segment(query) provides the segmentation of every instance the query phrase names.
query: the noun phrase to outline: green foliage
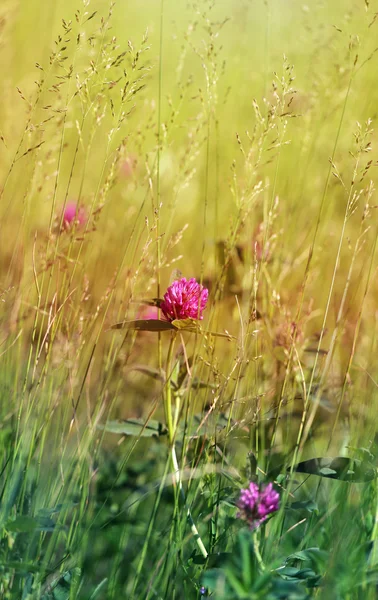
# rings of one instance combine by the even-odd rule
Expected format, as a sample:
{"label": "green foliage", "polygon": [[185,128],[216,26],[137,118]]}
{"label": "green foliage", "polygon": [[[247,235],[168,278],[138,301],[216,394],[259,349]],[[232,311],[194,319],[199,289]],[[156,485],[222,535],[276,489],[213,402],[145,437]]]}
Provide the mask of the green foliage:
{"label": "green foliage", "polygon": [[346,457],[338,457],[334,458],[316,458],[304,461],[294,466],[294,471],[302,473],[313,474],[322,477],[328,477],[334,479],[338,479],[346,481],[360,482],[373,481],[377,476],[377,471],[371,464],[366,461],[361,461],[357,459],[350,459]]}
{"label": "green foliage", "polygon": [[109,433],[128,435],[140,437],[148,437],[166,435],[167,431],[163,424],[155,420],[150,420],[146,423],[141,419],[129,419],[122,421],[110,421],[103,425],[97,426],[101,429]]}
{"label": "green foliage", "polygon": [[246,599],[258,600],[265,598],[270,599],[306,600],[310,597],[305,589],[316,586],[321,576],[316,574],[312,569],[308,568],[299,569],[285,566],[278,569],[266,569],[261,573],[255,554],[255,544],[253,540],[253,534],[243,531],[238,535],[234,549],[227,560],[223,561],[221,567],[211,569],[205,572],[202,578],[203,582],[209,593],[213,593],[215,598]]}

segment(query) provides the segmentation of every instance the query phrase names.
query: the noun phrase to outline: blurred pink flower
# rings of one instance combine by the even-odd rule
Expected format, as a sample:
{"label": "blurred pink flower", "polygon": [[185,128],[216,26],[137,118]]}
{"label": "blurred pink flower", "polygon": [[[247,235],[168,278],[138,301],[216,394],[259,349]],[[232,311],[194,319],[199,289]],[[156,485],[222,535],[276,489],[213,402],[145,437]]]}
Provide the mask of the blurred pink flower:
{"label": "blurred pink flower", "polygon": [[129,154],[125,159],[121,166],[121,171],[123,175],[127,178],[131,177],[133,174],[135,170],[137,165],[137,161],[136,157],[132,154]]}
{"label": "blurred pink flower", "polygon": [[208,290],[198,283],[195,278],[187,279],[181,278],[168,287],[167,291],[164,295],[164,298],[160,306],[161,310],[168,321],[172,321],[176,319],[203,319],[202,313],[205,308],[208,298]]}
{"label": "blurred pink flower", "polygon": [[66,229],[75,224],[80,227],[84,225],[86,221],[86,213],[84,207],[80,207],[74,202],[68,202],[65,207],[63,218],[63,225]]}
{"label": "blurred pink flower", "polygon": [[247,521],[251,529],[255,529],[266,520],[269,514],[278,511],[279,507],[279,495],[274,489],[272,483],[269,483],[268,485],[261,488],[255,483],[252,481],[246,489],[242,489],[237,505],[239,508],[238,517],[239,517]]}
{"label": "blurred pink flower", "polygon": [[254,234],[253,241],[253,256],[254,254],[259,262],[263,260],[267,262],[271,259],[271,243],[269,240],[265,240],[265,246],[264,243],[264,224],[260,223],[256,229]]}

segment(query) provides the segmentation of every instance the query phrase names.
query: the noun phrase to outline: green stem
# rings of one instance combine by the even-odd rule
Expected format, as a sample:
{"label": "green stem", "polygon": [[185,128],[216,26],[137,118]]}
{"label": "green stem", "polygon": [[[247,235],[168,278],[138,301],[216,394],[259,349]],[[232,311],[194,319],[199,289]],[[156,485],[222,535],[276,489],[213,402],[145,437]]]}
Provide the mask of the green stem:
{"label": "green stem", "polygon": [[255,530],[252,535],[253,539],[253,545],[254,551],[259,567],[260,567],[261,571],[265,571],[265,565],[262,558],[259,547],[259,543],[257,537],[257,533]]}
{"label": "green stem", "polygon": [[171,446],[174,440],[175,428],[173,424],[172,411],[172,389],[171,385],[172,365],[172,359],[173,353],[176,337],[176,332],[172,332],[171,339],[169,347],[167,356],[166,371],[166,377],[164,399],[164,405],[166,420],[168,431],[169,442]]}
{"label": "green stem", "polygon": [[171,448],[171,457],[175,480],[186,509],[188,519],[194,538],[201,553],[206,560],[208,553],[199,534],[187,503],[183,487],[175,446],[175,434],[176,436],[180,407],[180,399],[178,395],[175,396],[176,403],[174,420],[172,416],[172,389],[171,385],[172,365],[172,358],[176,336],[176,332],[172,332],[170,344],[168,351],[166,367],[166,379],[164,399],[164,404],[169,441]]}
{"label": "green stem", "polygon": [[185,494],[183,489],[177,457],[174,444],[173,442],[171,449],[171,455],[174,471],[175,478],[181,495],[186,508],[188,521],[189,521],[191,530],[198,547],[201,553],[206,560],[208,556],[208,553],[201,538],[192,516],[189,507],[187,506]]}
{"label": "green stem", "polygon": [[169,460],[167,460],[165,470],[161,481],[156,499],[154,505],[148,528],[143,546],[136,573],[134,581],[133,589],[132,594],[132,598],[134,598],[136,593],[137,588],[140,578],[147,553],[148,547],[151,537],[156,518],[157,512],[159,507],[162,494],[165,486],[168,473],[169,464]]}

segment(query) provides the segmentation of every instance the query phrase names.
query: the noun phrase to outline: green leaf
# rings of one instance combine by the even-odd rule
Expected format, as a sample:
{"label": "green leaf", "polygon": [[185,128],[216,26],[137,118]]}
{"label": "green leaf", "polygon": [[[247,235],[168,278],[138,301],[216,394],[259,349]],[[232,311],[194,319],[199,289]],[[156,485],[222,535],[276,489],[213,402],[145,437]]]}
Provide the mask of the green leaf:
{"label": "green leaf", "polygon": [[335,469],[329,469],[331,468],[324,467],[319,470],[319,474],[323,475],[324,476],[329,476],[336,475],[337,477],[337,471],[333,470]]}
{"label": "green leaf", "polygon": [[111,329],[126,329],[140,331],[159,332],[171,330],[175,331],[177,328],[170,322],[157,319],[143,319],[141,320],[125,321],[117,323],[111,326]]}
{"label": "green leaf", "polygon": [[[206,570],[201,579],[201,583],[211,592],[214,592],[217,588],[224,589],[225,581],[225,574],[223,569],[215,568],[213,569]],[[223,594],[220,598],[226,598]]]}
{"label": "green leaf", "polygon": [[299,510],[306,510],[311,513],[312,512],[316,512],[318,511],[318,507],[317,503],[312,500],[304,500],[306,501],[301,501],[293,502],[287,507],[288,509]]}
{"label": "green leaf", "polygon": [[273,583],[271,593],[269,596],[269,600],[309,600],[310,597],[305,590],[302,585],[298,584],[294,581],[286,581],[283,579],[276,579]]}
{"label": "green leaf", "polygon": [[197,414],[190,418],[190,421],[183,426],[186,434],[193,438],[196,438],[205,435],[212,435],[225,429],[229,424],[230,428],[234,423],[233,419],[229,421],[229,417],[223,413],[212,412],[207,418],[203,413]]}
{"label": "green leaf", "polygon": [[76,502],[67,502],[65,503],[60,503],[55,506],[56,507],[48,508],[43,508],[38,511],[37,516],[43,518],[47,517],[60,512],[67,509],[74,508],[80,503]]}
{"label": "green leaf", "polygon": [[66,586],[63,584],[59,583],[53,591],[51,598],[53,600],[69,600],[70,596],[70,588]]}
{"label": "green leaf", "polygon": [[35,531],[53,531],[57,528],[61,530],[62,528],[61,524],[59,528],[54,521],[47,516],[45,516],[38,514],[35,518],[27,515],[19,515],[14,519],[10,519],[6,522],[5,527],[6,531],[11,531],[17,533],[31,533]]}
{"label": "green leaf", "polygon": [[49,576],[43,587],[49,591],[41,596],[41,600],[69,600],[71,596],[71,592],[72,588],[75,589],[79,581],[81,574],[81,568],[76,567],[55,578],[54,574]]}
{"label": "green leaf", "polygon": [[12,532],[31,532],[35,531],[38,526],[38,522],[34,517],[19,515],[13,520],[8,520],[5,526],[5,530]]}
{"label": "green leaf", "polygon": [[311,547],[306,549],[293,553],[288,556],[285,561],[286,564],[291,561],[299,561],[297,560],[304,561],[319,562],[326,563],[328,559],[328,552],[322,550],[317,547]]}
{"label": "green leaf", "polygon": [[57,527],[54,521],[47,517],[37,516],[39,517],[34,517],[26,515],[19,515],[14,519],[9,519],[5,525],[5,529],[10,532],[21,533],[30,533],[36,531],[52,531]]}
{"label": "green leaf", "polygon": [[121,421],[109,421],[104,425],[98,425],[98,429],[104,430],[108,433],[114,433],[120,435],[128,435],[142,437],[149,437],[166,435],[167,431],[166,427],[160,422],[156,420],[150,420],[144,423],[143,419],[136,418],[134,419],[129,419]]}
{"label": "green leaf", "polygon": [[191,318],[187,319],[180,319],[174,320],[173,319],[172,324],[177,330],[184,331],[188,331],[196,333],[201,333],[201,327],[199,321]]}
{"label": "green leaf", "polygon": [[313,474],[319,476],[351,482],[365,482],[370,481],[376,478],[377,472],[373,465],[369,462],[356,459],[352,459],[345,457],[338,457],[332,458],[323,457],[311,459],[301,462],[294,467],[295,472]]}
{"label": "green leaf", "polygon": [[156,380],[165,381],[165,374],[163,370],[161,369],[150,367],[146,365],[142,365],[136,364],[135,365],[131,365],[127,368],[126,372],[136,371],[146,375]]}
{"label": "green leaf", "polygon": [[279,575],[284,578],[294,581],[299,581],[308,579],[312,579],[315,577],[319,577],[312,569],[308,568],[300,569],[292,567],[285,567],[278,570]]}

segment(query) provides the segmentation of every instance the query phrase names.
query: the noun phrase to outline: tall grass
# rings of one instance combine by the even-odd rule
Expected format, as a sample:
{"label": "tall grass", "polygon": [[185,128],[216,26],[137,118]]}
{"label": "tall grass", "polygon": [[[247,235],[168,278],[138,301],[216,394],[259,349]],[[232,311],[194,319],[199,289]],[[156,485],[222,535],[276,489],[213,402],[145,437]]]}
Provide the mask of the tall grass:
{"label": "tall grass", "polygon": [[[71,0],[46,7],[34,0],[26,8],[11,0],[0,6],[0,53],[4,67],[0,116],[0,298],[1,302],[0,403],[0,597],[9,599],[232,598],[373,600],[378,584],[376,463],[378,454],[375,416],[377,407],[376,326],[376,115],[377,19],[371,2],[358,2],[256,2],[118,2]],[[167,321],[156,321],[162,296],[174,279],[194,277],[210,291],[203,322],[179,322],[168,331]],[[272,481],[280,496],[280,510],[252,532],[239,513],[238,498],[251,481],[263,486]],[[65,211],[74,204],[78,211],[72,220]]]}

